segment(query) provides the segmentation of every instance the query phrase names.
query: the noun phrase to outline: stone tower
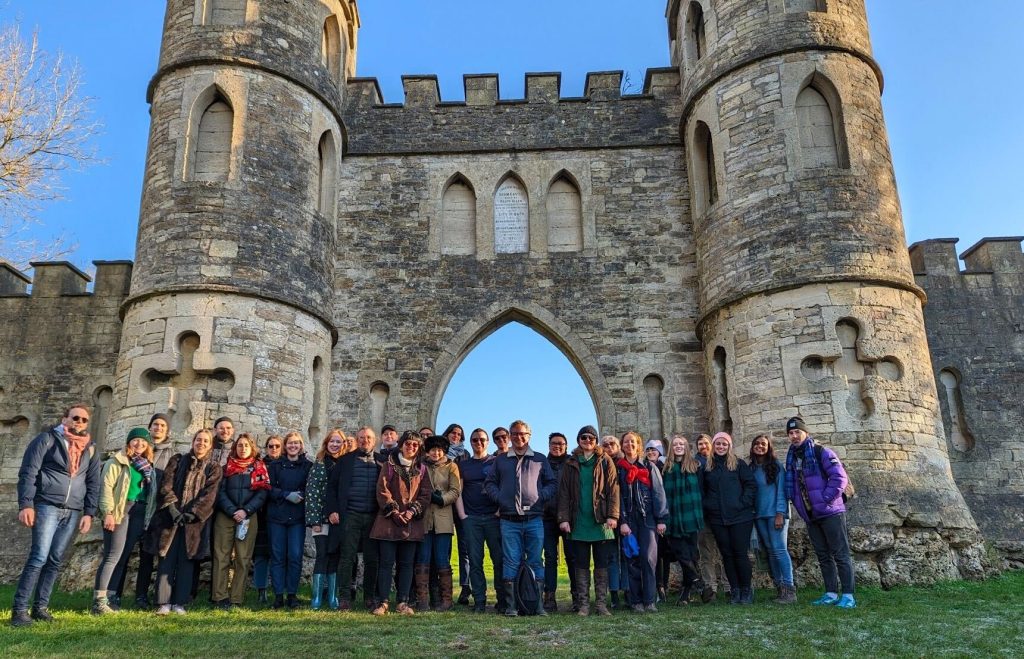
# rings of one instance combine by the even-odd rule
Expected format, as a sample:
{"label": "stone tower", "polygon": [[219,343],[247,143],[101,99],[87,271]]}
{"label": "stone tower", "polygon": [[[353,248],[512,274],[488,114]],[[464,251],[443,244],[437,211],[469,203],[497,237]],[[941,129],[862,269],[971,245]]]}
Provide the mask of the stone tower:
{"label": "stone tower", "polygon": [[231,415],[240,427],[260,433],[292,428],[316,436],[326,421],[332,341],[336,340],[332,304],[337,176],[345,136],[340,113],[345,81],[354,69],[358,15],[353,0],[294,0],[290,2],[260,2],[256,0],[168,0],[159,67],[148,89],[152,120],[140,216],[136,261],[130,293],[122,307],[123,331],[115,379],[112,436],[122,436],[127,426],[146,423],[153,412],[171,412],[173,436],[179,441],[220,415]]}
{"label": "stone tower", "polygon": [[952,477],[922,315],[923,291],[916,285],[909,262],[881,104],[882,74],[871,53],[864,0],[673,0],[668,11],[674,65],[680,67],[683,111],[681,129],[686,148],[698,264],[699,316],[697,327],[704,349],[712,426],[731,430],[744,447],[761,428],[776,429],[782,451],[787,445],[781,430],[788,415],[802,414],[816,438],[835,448],[847,464],[859,494],[850,516],[860,578],[888,584],[978,573],[980,544],[975,523]]}

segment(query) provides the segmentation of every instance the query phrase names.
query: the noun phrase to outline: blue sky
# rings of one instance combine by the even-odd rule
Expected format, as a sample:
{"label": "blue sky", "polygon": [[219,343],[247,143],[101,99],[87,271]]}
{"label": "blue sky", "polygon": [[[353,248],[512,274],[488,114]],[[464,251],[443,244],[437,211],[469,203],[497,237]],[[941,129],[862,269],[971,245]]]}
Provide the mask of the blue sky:
{"label": "blue sky", "polygon": [[[884,103],[909,242],[938,237],[960,237],[960,252],[982,237],[1024,234],[1024,196],[1009,193],[1021,187],[1024,132],[1019,123],[1024,100],[1019,28],[1024,24],[1024,3],[1011,0],[987,0],[970,4],[927,0],[867,0],[874,50],[886,76]],[[513,4],[470,0],[362,0],[358,75],[378,77],[387,101],[401,102],[401,74],[438,73],[444,100],[462,99],[462,73],[500,73],[503,98],[521,97],[525,71],[562,71],[563,96],[581,95],[586,71],[623,69],[640,85],[645,69],[669,64],[663,0],[644,0],[630,4],[608,0],[525,1]],[[144,88],[156,68],[164,3],[158,0],[103,0],[88,2],[25,0],[0,0],[0,23],[20,22],[25,33],[38,26],[42,47],[77,59],[97,116],[105,127],[96,144],[106,163],[65,177],[67,201],[49,205],[40,215],[44,236],[67,230],[80,245],[71,260],[84,269],[95,259],[132,259],[149,121]],[[504,425],[516,415],[529,417],[537,437],[557,428],[573,436],[580,425],[594,421],[593,407],[578,376],[552,345],[522,326],[507,326],[483,342],[456,373],[442,406],[438,425],[456,419],[466,427]],[[517,354],[516,367],[530,373],[530,399],[511,400],[506,384],[494,380],[494,371],[509,368],[508,354]]]}

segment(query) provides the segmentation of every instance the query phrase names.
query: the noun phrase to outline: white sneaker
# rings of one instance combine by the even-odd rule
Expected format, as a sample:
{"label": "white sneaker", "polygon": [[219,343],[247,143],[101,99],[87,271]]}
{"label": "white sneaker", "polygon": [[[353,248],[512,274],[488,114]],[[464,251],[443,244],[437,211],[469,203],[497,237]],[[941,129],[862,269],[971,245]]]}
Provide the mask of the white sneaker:
{"label": "white sneaker", "polygon": [[160,606],[155,612],[155,615],[162,616],[168,616],[171,612],[171,605],[165,604]]}
{"label": "white sneaker", "polygon": [[186,611],[184,607],[179,605],[174,605],[170,608],[172,612],[178,615],[185,615]]}

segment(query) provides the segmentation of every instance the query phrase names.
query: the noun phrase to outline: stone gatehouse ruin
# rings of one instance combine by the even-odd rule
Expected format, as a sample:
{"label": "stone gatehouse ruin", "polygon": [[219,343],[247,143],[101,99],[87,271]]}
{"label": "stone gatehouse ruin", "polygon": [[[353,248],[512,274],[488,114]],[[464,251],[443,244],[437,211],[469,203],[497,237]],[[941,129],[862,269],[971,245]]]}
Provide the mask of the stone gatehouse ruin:
{"label": "stone gatehouse ruin", "polygon": [[464,102],[442,101],[434,76],[406,76],[404,104],[384,104],[376,80],[355,77],[359,13],[353,0],[168,0],[160,63],[148,89],[152,118],[135,262],[97,262],[95,282],[68,263],[34,263],[33,277],[0,264],[0,482],[4,538],[1,577],[13,578],[24,557],[28,534],[14,528],[14,487],[24,446],[69,403],[83,398],[95,405],[96,435],[111,446],[155,412],[169,412],[176,441],[222,414],[257,434],[295,427],[314,435],[333,425],[433,425],[446,385],[466,353],[508,321],[524,322],[554,343],[576,367],[593,398],[602,433],[729,430],[742,439],[768,429],[779,435],[787,417],[797,414],[843,458],[857,486],[851,534],[860,581],[885,585],[977,576],[1007,560],[1020,566],[1024,550],[1024,261],[1019,238],[986,238],[957,257],[955,239],[926,240],[907,249],[881,105],[882,74],[872,55],[863,0],[671,0],[666,11],[672,66],[648,70],[641,93],[623,95],[619,72],[591,73],[582,98],[562,98],[557,73],[527,74],[524,99],[501,100],[496,75],[466,75]]}

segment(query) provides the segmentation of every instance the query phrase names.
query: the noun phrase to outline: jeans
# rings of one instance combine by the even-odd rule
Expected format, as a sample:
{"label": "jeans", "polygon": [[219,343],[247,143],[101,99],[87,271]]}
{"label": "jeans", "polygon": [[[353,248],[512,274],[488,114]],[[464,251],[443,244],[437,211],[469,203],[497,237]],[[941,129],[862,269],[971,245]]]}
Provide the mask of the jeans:
{"label": "jeans", "polygon": [[176,530],[171,544],[165,556],[161,558],[158,567],[157,592],[157,604],[162,605],[172,604],[180,606],[184,606],[190,599],[193,577],[197,570],[199,562],[188,558],[185,540],[185,529],[181,527]]}
{"label": "jeans", "polygon": [[[378,541],[370,538],[369,534],[376,518],[376,513],[345,512],[341,520],[341,544],[338,568],[338,586],[342,599],[347,599],[350,594],[357,557],[361,542],[364,562],[363,583],[364,603],[371,603],[377,599]],[[390,592],[390,588],[380,596],[382,597]]]}
{"label": "jeans", "polygon": [[561,539],[562,549],[570,581],[570,592],[575,592],[575,563],[573,559],[573,543],[567,534],[560,531],[557,522],[544,521],[544,567],[545,571],[544,586],[544,593],[552,593],[556,591],[558,576],[558,549],[559,539]]}
{"label": "jeans", "polygon": [[469,559],[471,583],[475,605],[484,606],[486,602],[487,583],[483,567],[485,542],[492,561],[493,577],[499,610],[505,610],[505,593],[500,584],[504,562],[499,519],[492,515],[471,515],[462,521],[462,532],[465,537]]}
{"label": "jeans", "polygon": [[656,595],[655,570],[657,559],[657,537],[654,529],[646,527],[642,522],[636,525],[629,524],[631,532],[635,537],[639,546],[639,554],[635,557],[627,560],[630,599],[630,603],[648,605],[655,603]]}
{"label": "jeans", "polygon": [[622,591],[627,590],[627,579],[622,578],[622,562],[624,558],[621,552],[619,539],[613,541],[614,547],[609,565],[609,589],[612,591]]}
{"label": "jeans", "polygon": [[727,525],[711,523],[710,526],[720,552],[722,556],[723,565],[732,591],[736,588],[751,588],[752,568],[749,558],[750,539],[754,522],[750,521]]}
{"label": "jeans", "polygon": [[419,542],[415,560],[417,564],[423,564],[432,565],[438,568],[450,569],[451,564],[452,542],[453,534],[437,533],[432,531],[424,535],[423,540]]}
{"label": "jeans", "polygon": [[394,579],[397,583],[396,602],[408,602],[413,576],[413,569],[414,561],[420,543],[413,541],[392,541],[382,540],[376,542],[379,553],[379,567],[376,574],[376,591],[380,593],[390,593],[391,585],[393,578],[393,571],[397,561],[397,569]]}
{"label": "jeans", "polygon": [[[125,515],[113,531],[103,530],[103,556],[96,575],[94,587],[96,591],[104,592],[111,590],[110,585],[116,591],[132,548],[142,531],[141,526],[144,519],[138,521],[138,517],[130,514],[137,506],[132,502],[128,502],[126,506]],[[130,537],[134,529],[135,537]],[[141,507],[145,506],[144,502]]]}
{"label": "jeans", "polygon": [[303,551],[306,529],[302,523],[287,524],[281,524],[270,522],[269,529],[272,555],[271,574],[275,595],[293,595],[297,593],[301,572]]}
{"label": "jeans", "polygon": [[32,544],[28,558],[23,568],[15,593],[13,611],[24,611],[28,609],[30,599],[35,592],[34,608],[47,608],[51,594],[62,566],[64,554],[75,535],[82,512],[44,504],[36,504],[35,508],[35,520],[32,530]]}
{"label": "jeans", "polygon": [[850,594],[854,594],[854,572],[848,537],[845,512],[807,523],[808,534],[818,560],[825,586],[827,592]]}
{"label": "jeans", "polygon": [[760,542],[767,548],[770,569],[773,579],[780,585],[791,587],[794,586],[792,562],[788,550],[788,535],[789,519],[785,517],[783,529],[775,529],[774,518],[767,517],[755,519],[755,528]]}
{"label": "jeans", "polygon": [[500,520],[503,555],[503,580],[510,581],[516,578],[520,564],[525,560],[533,572],[535,580],[542,581],[544,577],[544,570],[541,558],[543,542],[543,520],[539,517],[531,517],[523,521]]}
{"label": "jeans", "polygon": [[463,521],[453,511],[456,533],[456,543],[458,555],[459,577],[459,584],[463,587],[469,587],[471,583],[470,578],[470,569],[468,547],[463,528]]}
{"label": "jeans", "polygon": [[255,588],[264,590],[268,588],[270,561],[270,558],[266,556],[259,556],[254,558],[253,567],[253,584]]}

